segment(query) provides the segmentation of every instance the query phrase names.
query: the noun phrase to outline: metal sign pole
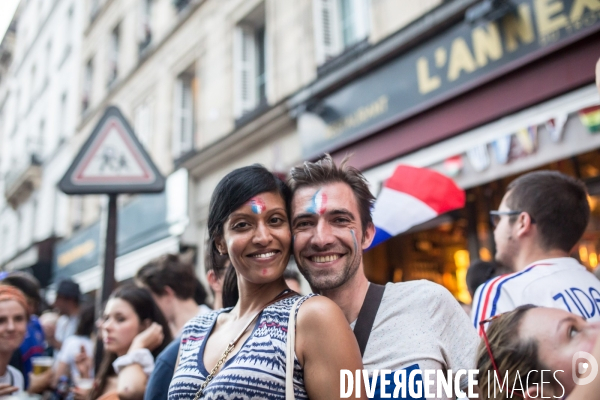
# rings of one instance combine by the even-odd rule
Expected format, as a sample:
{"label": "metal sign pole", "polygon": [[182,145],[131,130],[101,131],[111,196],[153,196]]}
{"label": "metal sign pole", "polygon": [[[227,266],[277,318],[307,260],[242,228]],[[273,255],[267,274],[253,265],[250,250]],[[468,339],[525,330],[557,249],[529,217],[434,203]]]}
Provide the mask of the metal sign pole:
{"label": "metal sign pole", "polygon": [[116,249],[117,223],[117,198],[118,194],[114,193],[109,195],[108,213],[106,229],[104,267],[104,272],[102,290],[102,302],[106,301],[114,289],[116,281],[114,274],[115,269]]}

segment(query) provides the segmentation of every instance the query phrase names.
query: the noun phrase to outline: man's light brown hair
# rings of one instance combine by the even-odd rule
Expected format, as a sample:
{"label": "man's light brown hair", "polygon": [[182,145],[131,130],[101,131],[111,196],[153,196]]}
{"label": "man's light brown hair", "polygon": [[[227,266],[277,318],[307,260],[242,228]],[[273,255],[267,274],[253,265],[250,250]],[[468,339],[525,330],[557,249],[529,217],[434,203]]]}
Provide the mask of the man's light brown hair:
{"label": "man's light brown hair", "polygon": [[362,173],[357,169],[348,165],[349,156],[344,157],[339,166],[335,164],[332,158],[328,153],[323,158],[314,163],[306,161],[300,166],[295,167],[291,169],[288,179],[288,184],[294,194],[299,188],[320,186],[333,183],[345,183],[352,189],[358,206],[363,234],[365,233],[368,226],[372,222],[371,209],[376,199],[369,190],[368,183]]}

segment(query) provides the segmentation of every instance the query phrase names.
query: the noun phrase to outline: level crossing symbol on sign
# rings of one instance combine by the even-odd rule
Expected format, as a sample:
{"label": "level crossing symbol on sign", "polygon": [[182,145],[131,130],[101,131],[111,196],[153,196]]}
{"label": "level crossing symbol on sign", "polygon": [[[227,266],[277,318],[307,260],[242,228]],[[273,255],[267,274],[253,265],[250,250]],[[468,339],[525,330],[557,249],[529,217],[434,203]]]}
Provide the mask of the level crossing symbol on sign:
{"label": "level crossing symbol on sign", "polygon": [[160,192],[164,189],[165,181],[148,155],[118,108],[111,106],[107,110],[86,142],[59,184],[60,189],[67,194],[130,193],[147,193]]}

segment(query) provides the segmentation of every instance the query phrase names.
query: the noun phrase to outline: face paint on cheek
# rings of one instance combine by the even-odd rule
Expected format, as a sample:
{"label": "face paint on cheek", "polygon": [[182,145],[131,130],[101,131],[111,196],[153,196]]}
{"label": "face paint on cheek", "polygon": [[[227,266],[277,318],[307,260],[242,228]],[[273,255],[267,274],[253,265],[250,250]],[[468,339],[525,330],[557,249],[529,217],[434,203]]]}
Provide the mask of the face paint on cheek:
{"label": "face paint on cheek", "polygon": [[314,214],[323,215],[325,212],[327,200],[327,196],[320,188],[313,196],[310,201],[307,208],[307,212],[313,213]]}
{"label": "face paint on cheek", "polygon": [[358,252],[358,246],[355,232],[354,230],[350,230],[351,234],[352,234],[354,250],[356,255]]}
{"label": "face paint on cheek", "polygon": [[266,207],[264,201],[259,197],[255,197],[250,200],[250,205],[253,213],[256,214],[260,214],[264,211]]}

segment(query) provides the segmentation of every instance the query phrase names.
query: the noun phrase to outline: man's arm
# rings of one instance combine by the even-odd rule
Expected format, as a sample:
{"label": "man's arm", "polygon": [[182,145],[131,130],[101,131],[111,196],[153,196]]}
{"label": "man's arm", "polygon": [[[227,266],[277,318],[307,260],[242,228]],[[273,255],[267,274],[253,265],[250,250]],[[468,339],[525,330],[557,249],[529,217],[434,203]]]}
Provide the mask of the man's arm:
{"label": "man's arm", "polygon": [[180,338],[176,338],[160,353],[155,362],[155,368],[149,378],[144,397],[144,399],[151,400],[166,400],[168,397],[168,390],[174,373],[179,351],[180,342]]}

